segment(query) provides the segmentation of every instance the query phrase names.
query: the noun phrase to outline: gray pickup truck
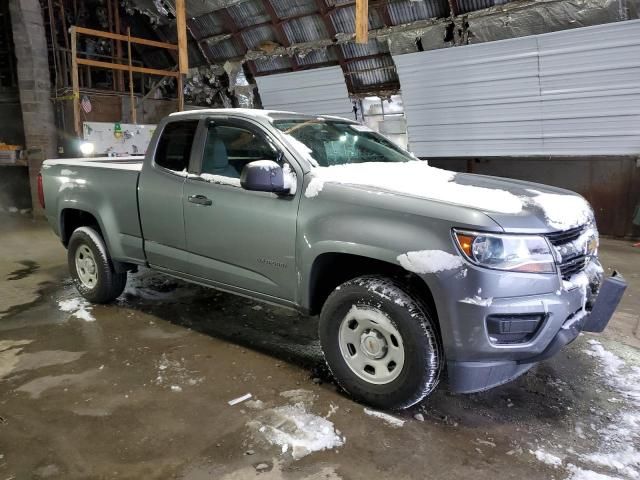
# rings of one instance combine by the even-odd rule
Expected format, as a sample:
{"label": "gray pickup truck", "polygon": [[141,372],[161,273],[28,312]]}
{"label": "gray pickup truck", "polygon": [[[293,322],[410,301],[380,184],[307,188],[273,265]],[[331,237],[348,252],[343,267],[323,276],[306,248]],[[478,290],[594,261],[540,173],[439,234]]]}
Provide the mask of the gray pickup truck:
{"label": "gray pickup truck", "polygon": [[319,337],[326,361],[337,382],[356,399],[380,408],[405,409],[426,397],[447,372],[449,388],[455,392],[476,392],[507,383],[575,339],[581,331],[600,332],[605,328],[627,285],[619,274],[606,278],[597,258],[598,238],[592,210],[583,197],[569,191],[527,182],[451,172],[433,167],[362,125],[342,118],[259,110],[226,109],[176,113],[165,118],[155,130],[145,158],[46,160],[39,179],[39,195],[48,220],[68,251],[68,267],[79,292],[91,302],[107,303],[122,294],[129,272],[142,265],[174,277],[319,316]]}

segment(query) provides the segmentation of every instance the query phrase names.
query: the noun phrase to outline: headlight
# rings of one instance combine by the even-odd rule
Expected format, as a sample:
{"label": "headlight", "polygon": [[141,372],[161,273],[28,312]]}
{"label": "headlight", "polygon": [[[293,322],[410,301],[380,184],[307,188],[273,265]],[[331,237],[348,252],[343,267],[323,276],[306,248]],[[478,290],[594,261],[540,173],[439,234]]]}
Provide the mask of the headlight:
{"label": "headlight", "polygon": [[485,233],[454,230],[454,237],[461,252],[470,262],[483,267],[500,270],[534,273],[555,273],[556,269],[554,258],[551,248],[545,237],[537,235],[518,235]]}

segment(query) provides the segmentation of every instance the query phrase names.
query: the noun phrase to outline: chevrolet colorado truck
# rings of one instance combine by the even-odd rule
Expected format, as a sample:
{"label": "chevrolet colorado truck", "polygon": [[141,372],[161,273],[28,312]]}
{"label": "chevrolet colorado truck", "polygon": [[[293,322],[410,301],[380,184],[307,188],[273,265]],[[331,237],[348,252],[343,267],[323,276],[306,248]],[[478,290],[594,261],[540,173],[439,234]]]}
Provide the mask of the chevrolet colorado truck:
{"label": "chevrolet colorado truck", "polygon": [[433,167],[359,123],[335,117],[260,110],[216,109],[173,113],[158,124],[145,157],[45,160],[37,186],[47,219],[67,250],[69,271],[79,292],[91,302],[106,303],[122,295],[128,273],[143,265],[169,276],[319,316],[319,337],[326,361],[337,382],[357,400],[382,408],[400,409],[412,406],[430,394],[446,372],[450,389],[455,392],[477,392],[509,382],[575,339],[581,331],[603,331],[627,287],[623,278],[615,273],[606,279],[597,258],[598,236],[592,210],[583,197],[566,190],[521,181],[451,172]]}

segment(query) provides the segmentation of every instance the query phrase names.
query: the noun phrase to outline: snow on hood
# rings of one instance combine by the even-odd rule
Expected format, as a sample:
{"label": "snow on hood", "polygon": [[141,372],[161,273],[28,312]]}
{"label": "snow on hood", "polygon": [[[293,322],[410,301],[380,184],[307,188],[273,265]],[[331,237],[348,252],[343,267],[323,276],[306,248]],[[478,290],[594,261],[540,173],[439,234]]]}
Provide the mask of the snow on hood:
{"label": "snow on hood", "polygon": [[[310,174],[312,178],[305,191],[305,196],[311,198],[320,194],[326,183],[333,183],[363,186],[438,201],[464,206],[492,213],[516,215],[532,207],[541,210],[548,225],[559,230],[564,230],[587,223],[593,215],[590,205],[578,194],[549,193],[529,188],[535,185],[529,183],[467,174],[460,174],[431,166],[425,161],[410,161],[402,163],[365,163],[340,165],[313,168]],[[561,191],[549,188],[550,192]]]}
{"label": "snow on hood", "polygon": [[570,228],[588,223],[593,217],[593,213],[591,208],[584,198],[578,195],[565,195],[549,193],[545,193],[530,189],[529,192],[535,195],[529,199],[530,203],[542,209],[550,226],[561,230],[565,230]]}

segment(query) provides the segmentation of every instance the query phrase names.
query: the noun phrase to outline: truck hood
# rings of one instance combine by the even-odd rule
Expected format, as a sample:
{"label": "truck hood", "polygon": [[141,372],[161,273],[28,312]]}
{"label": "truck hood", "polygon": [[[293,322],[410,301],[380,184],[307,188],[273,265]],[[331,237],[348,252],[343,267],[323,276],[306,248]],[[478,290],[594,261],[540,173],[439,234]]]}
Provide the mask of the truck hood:
{"label": "truck hood", "polygon": [[530,182],[474,174],[458,173],[432,167],[422,160],[403,163],[365,163],[313,168],[309,174],[310,178],[304,193],[309,199],[321,195],[326,183],[341,184],[348,188],[355,188],[390,193],[401,202],[401,195],[460,206],[483,212],[507,231],[518,232],[541,232],[565,230],[593,221],[593,212],[584,198],[571,191]]}

